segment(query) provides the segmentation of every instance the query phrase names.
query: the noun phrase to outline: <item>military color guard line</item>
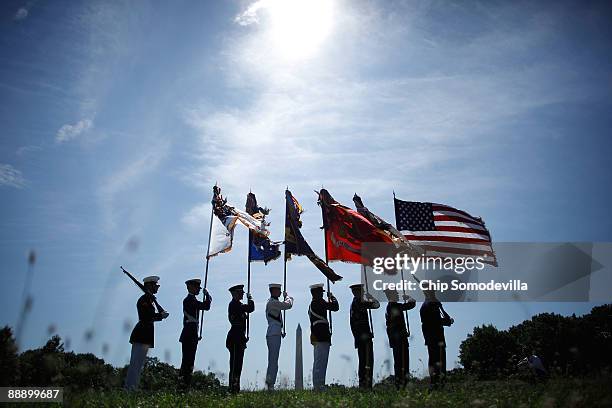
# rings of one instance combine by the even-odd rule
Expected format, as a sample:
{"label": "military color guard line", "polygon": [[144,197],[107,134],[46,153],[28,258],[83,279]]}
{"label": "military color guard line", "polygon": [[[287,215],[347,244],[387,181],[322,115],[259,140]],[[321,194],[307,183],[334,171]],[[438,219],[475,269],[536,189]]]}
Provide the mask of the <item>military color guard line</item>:
{"label": "military color guard line", "polygon": [[[154,347],[154,323],[162,321],[170,315],[157,303],[155,295],[160,287],[159,276],[148,276],[143,279],[142,289],[145,293],[137,301],[138,321],[130,336],[132,346],[130,362],[125,381],[125,390],[132,391],[137,389],[148,350]],[[310,341],[313,346],[313,388],[317,391],[324,391],[332,335],[327,313],[340,311],[339,301],[329,291],[324,299],[324,283],[310,285],[312,299],[308,311],[310,323]],[[364,285],[359,283],[349,286],[354,296],[350,308],[350,325],[359,362],[358,375],[360,389],[371,389],[373,384],[373,334],[368,314],[371,309],[378,309],[381,305],[373,296],[364,290]],[[250,293],[246,293],[247,302],[243,303],[245,293],[243,284],[229,287],[231,300],[228,306],[228,318],[230,326],[226,339],[226,347],[229,352],[229,388],[232,393],[240,392],[240,380],[248,338],[246,334],[248,314],[255,312],[255,305]],[[454,321],[446,312],[433,291],[425,291],[425,300],[420,309],[423,336],[428,349],[430,382],[432,389],[441,386],[446,372],[446,346],[444,336],[444,326],[451,326]],[[409,380],[409,333],[404,314],[416,306],[416,300],[404,294],[402,304],[396,290],[386,290],[387,304],[385,318],[389,343],[393,353],[395,385],[397,389],[405,388]],[[213,296],[204,288],[204,301],[196,300],[202,289],[200,279],[195,278],[185,281],[188,294],[183,301],[183,329],[179,338],[182,348],[182,360],[180,370],[181,383],[184,391],[190,388],[197,346],[201,339],[198,335],[200,313],[211,309]],[[281,290],[281,284],[272,282],[269,286],[270,295],[265,310],[268,327],[266,334],[268,353],[268,363],[265,382],[267,390],[274,390],[278,369],[278,361],[283,333],[283,311],[291,309],[294,303],[293,298]]]}
{"label": "military color guard line", "polygon": [[[274,390],[277,375],[279,351],[285,332],[284,313],[293,307],[294,301],[287,293],[287,261],[293,256],[306,256],[326,278],[326,282],[310,285],[312,299],[308,309],[310,324],[310,341],[313,346],[313,388],[318,391],[325,389],[325,380],[331,344],[333,315],[341,308],[330,290],[330,283],[343,279],[329,265],[330,261],[351,262],[365,268],[373,263],[364,253],[364,244],[376,243],[391,244],[407,257],[426,261],[430,258],[449,260],[455,265],[462,265],[466,257],[479,256],[483,263],[497,267],[497,260],[491,246],[490,235],[482,219],[447,205],[399,200],[393,195],[397,228],[370,211],[356,193],[353,198],[356,210],[340,204],[323,188],[316,193],[321,210],[325,243],[325,261],[316,254],[301,233],[303,208],[287,187],[285,191],[285,224],[283,241],[270,241],[266,217],[270,210],[259,206],[254,193],[248,193],[244,212],[230,205],[221,194],[221,188],[215,184],[211,203],[211,216],[204,279],[194,278],[185,282],[188,293],[183,302],[183,329],[179,340],[183,349],[180,375],[183,388],[189,390],[198,342],[202,339],[203,313],[212,307],[212,297],[207,288],[209,264],[213,257],[231,251],[235,226],[241,224],[249,229],[247,283],[230,287],[231,300],[228,306],[228,319],[231,326],[226,338],[226,347],[229,352],[229,390],[234,393],[240,392],[240,380],[249,334],[249,315],[256,310],[250,291],[250,263],[260,261],[267,263],[279,258],[283,247],[283,283],[269,283],[270,297],[266,304],[268,363],[265,382],[268,390]],[[149,349],[154,347],[154,324],[169,317],[154,297],[160,286],[158,276],[145,277],[142,284],[125,271],[145,293],[137,301],[138,321],[131,334],[132,351],[124,388],[130,390],[137,389],[145,359]],[[387,289],[383,291],[388,301],[385,316],[389,345],[393,352],[395,387],[404,389],[409,379],[409,329],[407,325],[407,313],[416,306],[416,300],[407,294],[405,288]],[[371,390],[374,364],[371,310],[380,308],[380,302],[369,293],[367,286],[360,283],[349,286],[354,296],[350,308],[350,325],[359,362],[358,375],[360,388]],[[446,369],[446,346],[443,328],[454,323],[431,288],[424,288],[425,300],[420,309],[421,327],[429,358],[428,364],[431,388],[442,386]],[[202,302],[196,298],[203,291]],[[401,300],[397,289],[402,290]]]}

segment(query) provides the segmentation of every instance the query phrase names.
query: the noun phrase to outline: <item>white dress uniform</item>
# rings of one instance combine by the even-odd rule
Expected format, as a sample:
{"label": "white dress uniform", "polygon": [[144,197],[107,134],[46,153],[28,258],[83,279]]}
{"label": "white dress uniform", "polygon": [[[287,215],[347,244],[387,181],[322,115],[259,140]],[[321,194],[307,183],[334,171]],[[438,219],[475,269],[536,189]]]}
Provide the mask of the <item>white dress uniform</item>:
{"label": "white dress uniform", "polygon": [[[273,297],[269,298],[266,305],[266,317],[268,324],[266,339],[268,350],[268,364],[265,383],[269,390],[274,389],[278,370],[278,361],[281,343],[282,331],[283,324],[282,317],[282,311],[290,309],[293,305],[293,298],[288,296],[283,300]],[[281,288],[281,284],[270,284],[268,288]]]}

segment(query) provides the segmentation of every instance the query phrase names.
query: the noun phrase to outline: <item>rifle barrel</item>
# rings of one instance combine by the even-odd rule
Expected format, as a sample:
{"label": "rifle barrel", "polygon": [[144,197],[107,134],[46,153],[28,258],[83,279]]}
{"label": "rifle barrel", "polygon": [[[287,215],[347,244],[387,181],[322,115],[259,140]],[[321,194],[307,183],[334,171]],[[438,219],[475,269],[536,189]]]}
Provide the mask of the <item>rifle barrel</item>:
{"label": "rifle barrel", "polygon": [[121,270],[142,290],[145,294],[147,294],[152,297],[152,299],[157,308],[159,312],[165,312],[165,311],[162,306],[158,303],[156,297],[139,281],[129,272],[122,267],[124,266],[120,266]]}

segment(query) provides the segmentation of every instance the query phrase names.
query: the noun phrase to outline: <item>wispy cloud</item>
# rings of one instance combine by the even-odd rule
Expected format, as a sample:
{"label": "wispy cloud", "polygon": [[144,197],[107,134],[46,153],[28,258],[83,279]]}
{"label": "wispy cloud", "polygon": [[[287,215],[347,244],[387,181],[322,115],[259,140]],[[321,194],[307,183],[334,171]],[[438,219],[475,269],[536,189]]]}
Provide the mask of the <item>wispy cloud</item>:
{"label": "wispy cloud", "polygon": [[[111,231],[116,226],[117,220],[117,214],[118,202],[125,208],[128,203],[127,201],[118,199],[120,195],[133,188],[148,175],[156,171],[168,152],[169,148],[169,142],[160,141],[136,158],[114,172],[102,183],[97,192],[101,204],[104,226]],[[130,198],[131,203],[137,202],[136,198]],[[144,208],[140,208],[140,212],[144,212]]]}
{"label": "wispy cloud", "polygon": [[258,12],[272,2],[269,0],[258,0],[248,6],[246,10],[235,17],[235,22],[240,25],[245,26],[253,24],[259,23],[259,19]]}
{"label": "wispy cloud", "polygon": [[57,143],[62,143],[70,141],[75,139],[86,132],[90,130],[93,126],[93,121],[90,119],[83,119],[74,124],[65,124],[57,131],[55,139]]}
{"label": "wispy cloud", "polygon": [[38,145],[25,145],[27,146],[22,146],[18,148],[15,152],[16,156],[21,156],[38,151],[42,151],[42,146]]}
{"label": "wispy cloud", "polygon": [[182,217],[181,222],[185,225],[195,230],[205,230],[205,228],[208,224],[210,220],[211,209],[211,205],[208,203],[203,203],[203,204],[196,206],[191,209]]}
{"label": "wispy cloud", "polygon": [[28,8],[24,7],[22,7],[18,9],[13,18],[16,22],[17,21],[23,20],[27,18],[29,14],[29,12]]}
{"label": "wispy cloud", "polygon": [[23,176],[21,172],[12,166],[8,164],[0,164],[0,186],[4,186],[18,188],[23,188],[27,183]]}
{"label": "wispy cloud", "polygon": [[30,0],[25,3],[22,7],[18,8],[13,17],[14,22],[15,21],[20,21],[24,20],[29,17],[30,11],[36,1],[37,0]]}

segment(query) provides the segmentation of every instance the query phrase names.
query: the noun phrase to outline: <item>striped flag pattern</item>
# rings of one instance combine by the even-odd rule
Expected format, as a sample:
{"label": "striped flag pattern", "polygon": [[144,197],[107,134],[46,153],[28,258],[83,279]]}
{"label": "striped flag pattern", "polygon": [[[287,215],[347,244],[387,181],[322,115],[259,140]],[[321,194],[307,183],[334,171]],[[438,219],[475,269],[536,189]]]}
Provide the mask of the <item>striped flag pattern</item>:
{"label": "striped flag pattern", "polygon": [[404,201],[394,198],[395,213],[397,229],[406,237],[411,244],[418,246],[425,250],[427,257],[455,258],[469,256],[480,256],[484,258],[483,262],[497,267],[497,260],[491,245],[492,241],[490,234],[481,218],[472,216],[466,212],[449,206],[435,203]]}

